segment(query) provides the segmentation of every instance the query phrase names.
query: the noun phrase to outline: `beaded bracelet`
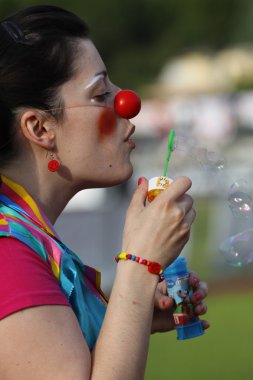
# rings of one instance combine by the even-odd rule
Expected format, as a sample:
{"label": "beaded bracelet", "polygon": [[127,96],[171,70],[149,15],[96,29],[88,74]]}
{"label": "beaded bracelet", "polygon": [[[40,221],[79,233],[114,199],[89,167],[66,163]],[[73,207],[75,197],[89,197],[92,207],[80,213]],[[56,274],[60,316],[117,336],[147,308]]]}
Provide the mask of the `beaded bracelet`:
{"label": "beaded bracelet", "polygon": [[131,260],[136,262],[147,266],[150,273],[158,275],[160,277],[159,282],[160,282],[164,280],[164,276],[162,275],[163,271],[163,270],[160,264],[156,262],[152,262],[134,255],[130,254],[127,252],[123,252],[115,256],[115,260],[117,263],[120,259],[127,260]]}

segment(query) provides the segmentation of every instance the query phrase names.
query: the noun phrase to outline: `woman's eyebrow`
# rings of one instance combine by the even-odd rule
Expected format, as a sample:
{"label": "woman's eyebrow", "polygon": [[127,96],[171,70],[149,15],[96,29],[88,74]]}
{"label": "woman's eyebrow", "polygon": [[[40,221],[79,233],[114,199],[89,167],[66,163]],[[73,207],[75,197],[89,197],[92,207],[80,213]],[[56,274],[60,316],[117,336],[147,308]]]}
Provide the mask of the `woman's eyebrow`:
{"label": "woman's eyebrow", "polygon": [[104,79],[108,76],[106,75],[108,75],[106,70],[103,70],[103,71],[96,73],[92,79],[85,88],[87,89],[91,87],[99,81],[99,80]]}

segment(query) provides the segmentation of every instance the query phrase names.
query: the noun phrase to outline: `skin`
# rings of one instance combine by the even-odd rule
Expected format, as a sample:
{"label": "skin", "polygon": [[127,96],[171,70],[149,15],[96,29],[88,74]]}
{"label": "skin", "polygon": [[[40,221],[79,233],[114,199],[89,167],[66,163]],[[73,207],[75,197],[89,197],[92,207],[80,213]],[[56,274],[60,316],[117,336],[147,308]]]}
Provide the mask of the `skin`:
{"label": "skin", "polygon": [[[171,299],[167,296],[164,283],[158,284],[158,276],[149,273],[146,267],[132,262],[122,260],[118,263],[115,280],[104,322],[94,350],[90,353],[72,309],[64,306],[46,306],[30,308],[13,314],[3,319],[0,324],[0,378],[7,380],[52,380],[84,380],[89,379],[118,380],[143,380],[147,356],[150,332],[167,331],[174,328],[172,316],[173,309]],[[133,148],[127,137],[135,130],[130,121],[121,118],[115,114],[114,127],[101,134],[101,120],[106,109],[112,108],[114,96],[119,89],[110,82],[105,72],[105,66],[92,42],[88,40],[82,40],[79,47],[80,55],[76,63],[77,71],[75,76],[60,89],[60,94],[64,101],[66,108],[63,120],[58,122],[44,112],[34,109],[22,110],[17,127],[19,131],[20,156],[7,167],[1,169],[1,173],[24,186],[40,205],[53,224],[68,202],[79,190],[94,187],[105,187],[122,183],[131,177],[133,168],[129,157]],[[171,186],[150,204],[146,206],[147,188],[147,180],[143,179],[134,194],[127,213],[123,236],[122,251],[138,252],[141,257],[161,263],[164,267],[170,264],[180,253],[190,236],[190,229],[195,217],[192,198],[186,193],[191,186],[191,181],[186,177],[176,178]],[[207,312],[203,301],[207,293],[206,284],[199,281],[196,275],[192,274],[190,281],[195,290],[192,299],[195,305],[195,313],[199,315]],[[60,170],[56,173],[48,172],[47,165],[50,152],[54,152],[61,163]],[[101,98],[101,94],[111,93]],[[206,329],[209,323],[203,322]],[[100,80],[93,80],[99,76]]]}

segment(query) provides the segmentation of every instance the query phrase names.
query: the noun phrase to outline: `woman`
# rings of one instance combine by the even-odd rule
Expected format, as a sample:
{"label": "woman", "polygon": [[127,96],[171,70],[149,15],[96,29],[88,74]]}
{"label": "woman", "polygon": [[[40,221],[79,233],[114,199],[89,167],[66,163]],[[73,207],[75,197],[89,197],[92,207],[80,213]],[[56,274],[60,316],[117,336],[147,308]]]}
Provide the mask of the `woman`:
{"label": "woman", "polygon": [[[76,16],[60,8],[51,6],[37,6],[23,10],[2,21],[0,31],[0,117],[1,121],[0,150],[1,189],[0,250],[1,263],[0,272],[0,379],[52,379],[57,380],[80,379],[142,379],[144,375],[150,332],[173,330],[172,313],[172,301],[166,296],[163,282],[158,285],[159,277],[152,268],[130,260],[119,260],[108,307],[96,280],[96,271],[84,265],[60,240],[52,226],[68,202],[78,191],[88,188],[113,186],[125,182],[133,175],[130,154],[134,146],[130,137],[134,132],[133,124],[115,113],[113,105],[114,98],[119,89],[109,81],[104,63],[88,35],[86,24]],[[189,238],[190,228],[195,216],[191,198],[186,193],[192,184],[187,177],[178,179],[151,204],[145,207],[147,180],[142,177],[134,194],[127,214],[121,250],[166,267],[178,256]],[[195,290],[192,298],[197,316],[206,312],[206,307],[202,302],[206,294],[206,285],[192,274],[191,283]],[[208,322],[203,322],[204,327],[208,328]]]}

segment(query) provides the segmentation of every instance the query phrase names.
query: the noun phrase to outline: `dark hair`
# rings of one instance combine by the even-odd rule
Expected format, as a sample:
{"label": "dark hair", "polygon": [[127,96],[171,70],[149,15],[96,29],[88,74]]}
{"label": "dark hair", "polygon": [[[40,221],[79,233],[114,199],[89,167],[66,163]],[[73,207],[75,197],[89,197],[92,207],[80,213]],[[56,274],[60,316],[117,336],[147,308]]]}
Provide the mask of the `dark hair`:
{"label": "dark hair", "polygon": [[0,25],[0,158],[1,166],[6,163],[17,154],[17,148],[15,141],[15,123],[17,110],[21,107],[33,107],[43,110],[56,109],[50,113],[57,118],[62,117],[63,110],[58,108],[63,106],[58,94],[60,86],[71,78],[75,73],[74,65],[78,52],[78,41],[88,36],[88,28],[84,21],[72,13],[59,7],[53,6],[33,6],[20,11],[4,19]]}

